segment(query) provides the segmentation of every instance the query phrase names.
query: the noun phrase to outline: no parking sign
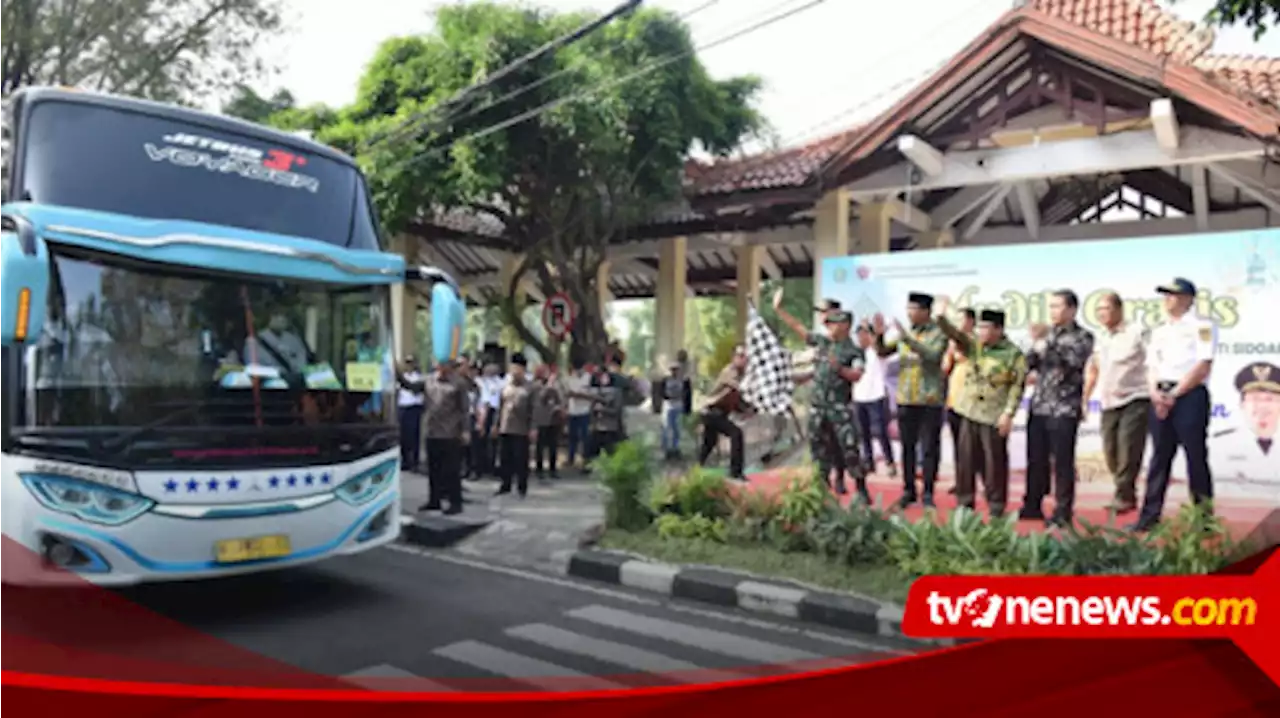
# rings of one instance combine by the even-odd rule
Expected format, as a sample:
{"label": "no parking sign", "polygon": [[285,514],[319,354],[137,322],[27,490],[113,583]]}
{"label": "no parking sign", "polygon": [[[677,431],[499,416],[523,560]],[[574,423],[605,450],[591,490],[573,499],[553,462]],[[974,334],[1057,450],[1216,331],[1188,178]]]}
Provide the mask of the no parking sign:
{"label": "no parking sign", "polygon": [[571,331],[576,315],[576,309],[570,298],[565,293],[557,293],[547,299],[544,305],[542,315],[543,326],[550,335],[558,339],[564,338]]}

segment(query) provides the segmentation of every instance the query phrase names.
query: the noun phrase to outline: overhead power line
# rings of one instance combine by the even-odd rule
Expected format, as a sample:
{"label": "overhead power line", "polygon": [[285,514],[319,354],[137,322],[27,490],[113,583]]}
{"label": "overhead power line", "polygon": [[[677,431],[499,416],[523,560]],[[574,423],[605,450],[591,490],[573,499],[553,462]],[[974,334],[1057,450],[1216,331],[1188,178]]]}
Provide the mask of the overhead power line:
{"label": "overhead power line", "polygon": [[[491,108],[527,93],[547,83],[576,71],[589,63],[592,58],[588,57],[580,57],[566,67],[549,74],[534,81],[493,99],[478,107],[450,117],[441,124],[457,123],[475,116]],[[722,0],[708,0],[701,4],[679,15],[676,20],[684,21],[717,4]]]}
{"label": "overhead power line", "polygon": [[[854,115],[906,86],[915,84],[945,66],[951,60],[949,56],[925,69],[902,79],[890,86],[838,112],[800,132],[782,141],[782,146],[789,146],[811,138],[821,131]],[[925,31],[915,42],[920,45],[927,45],[928,39],[953,26],[957,21],[970,16],[982,6],[993,2],[993,0],[977,0],[959,12]],[[878,67],[901,56],[897,51],[884,54],[865,64],[870,67]],[[1008,0],[1001,0],[1002,5]]]}
{"label": "overhead power line", "polygon": [[363,143],[361,150],[391,137],[398,137],[418,124],[436,114],[453,110],[480,91],[491,86],[516,70],[546,55],[580,40],[617,18],[630,13],[640,6],[643,0],[627,0],[607,13],[584,24],[573,31],[550,41],[488,75],[480,81],[464,88],[448,99],[412,116],[387,133],[381,133]]}
{"label": "overhead power line", "polygon": [[[456,144],[482,138],[529,120],[567,104],[588,99],[600,93],[631,81],[686,58],[741,38],[823,4],[827,0],[811,0],[803,5],[778,14],[701,46],[657,60],[630,73],[579,92],[562,97],[498,123],[466,135],[448,144],[428,149],[403,161],[401,167],[411,165],[448,150]],[[791,4],[792,0],[774,7]]]}

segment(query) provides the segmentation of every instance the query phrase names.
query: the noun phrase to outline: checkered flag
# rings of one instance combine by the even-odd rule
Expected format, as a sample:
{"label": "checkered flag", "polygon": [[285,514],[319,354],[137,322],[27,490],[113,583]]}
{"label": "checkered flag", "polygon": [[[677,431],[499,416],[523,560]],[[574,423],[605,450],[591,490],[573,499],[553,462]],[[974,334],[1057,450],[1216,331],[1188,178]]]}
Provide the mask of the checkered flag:
{"label": "checkered flag", "polygon": [[776,416],[784,416],[790,414],[795,386],[790,353],[784,349],[779,340],[753,305],[748,320],[746,348],[748,363],[741,386],[742,396],[758,413]]}

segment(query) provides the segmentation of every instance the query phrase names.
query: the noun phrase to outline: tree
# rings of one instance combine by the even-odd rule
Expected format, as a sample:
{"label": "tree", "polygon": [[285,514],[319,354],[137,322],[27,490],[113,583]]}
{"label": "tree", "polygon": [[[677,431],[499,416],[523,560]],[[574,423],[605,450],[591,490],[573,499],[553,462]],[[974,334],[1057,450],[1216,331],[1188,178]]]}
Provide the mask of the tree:
{"label": "tree", "polygon": [[1280,23],[1280,0],[1217,0],[1205,17],[1207,24],[1223,27],[1240,25],[1253,30],[1255,40],[1261,38],[1270,27]]}
{"label": "tree", "polygon": [[[726,154],[763,125],[751,103],[761,83],[752,77],[713,81],[694,55],[688,29],[668,11],[642,10],[616,21],[575,44],[522,66],[449,113],[408,133],[400,131],[407,119],[425,113],[491,72],[589,20],[589,13],[564,14],[485,3],[450,6],[437,11],[434,35],[391,39],[382,45],[363,77],[355,104],[339,113],[339,121],[319,133],[320,140],[359,152],[384,223],[390,232],[402,231],[410,222],[456,208],[495,218],[505,227],[505,247],[524,258],[505,289],[504,314],[526,343],[546,357],[549,350],[517,316],[517,287],[530,278],[547,294],[564,290],[579,308],[572,335],[580,357],[595,359],[605,344],[605,326],[594,285],[606,248],[680,198],[683,161],[695,145],[715,154]],[[590,89],[589,101],[563,102],[529,119],[494,131],[494,126]],[[654,70],[637,76],[637,67]]]}
{"label": "tree", "polygon": [[221,109],[224,114],[262,124],[269,124],[274,116],[295,108],[295,100],[291,92],[285,89],[278,90],[269,98],[263,97],[250,87],[239,83],[233,88],[232,97]]}
{"label": "tree", "polygon": [[265,74],[268,70],[255,49],[281,30],[280,0],[9,0],[3,4],[3,39],[0,43],[3,89],[5,96],[22,86],[40,84],[70,86],[172,102],[190,101],[231,89],[234,85]]}

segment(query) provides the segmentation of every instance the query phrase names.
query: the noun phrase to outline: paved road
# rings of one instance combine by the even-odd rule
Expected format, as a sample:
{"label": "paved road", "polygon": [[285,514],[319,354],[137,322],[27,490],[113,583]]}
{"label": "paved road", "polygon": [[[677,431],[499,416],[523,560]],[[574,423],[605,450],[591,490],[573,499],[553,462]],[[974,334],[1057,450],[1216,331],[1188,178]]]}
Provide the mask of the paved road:
{"label": "paved road", "polygon": [[[508,686],[551,690],[600,688],[741,678],[780,670],[761,667],[773,664],[827,666],[860,662],[900,652],[903,645],[702,605],[685,603],[556,576],[489,564],[450,554],[399,546],[325,562],[309,569],[213,582],[152,586],[123,592],[128,598],[234,644],[312,672],[343,677],[370,688],[467,690],[497,684],[474,679],[514,679]],[[398,680],[417,676],[431,682]]]}

